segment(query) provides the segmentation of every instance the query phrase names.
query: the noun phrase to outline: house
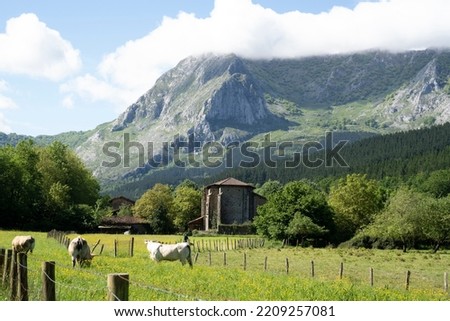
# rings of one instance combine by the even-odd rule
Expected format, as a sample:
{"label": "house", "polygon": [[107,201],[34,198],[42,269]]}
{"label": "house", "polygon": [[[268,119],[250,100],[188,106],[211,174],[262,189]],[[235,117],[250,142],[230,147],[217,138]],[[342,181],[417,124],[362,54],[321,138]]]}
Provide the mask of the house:
{"label": "house", "polygon": [[197,229],[208,230],[215,229],[219,230],[228,225],[241,225],[251,222],[255,216],[257,207],[265,203],[266,199],[264,197],[254,193],[254,187],[251,185],[238,180],[234,178],[228,178],[209,185],[205,187],[202,198],[201,217],[198,218],[188,223],[190,228],[196,227]]}
{"label": "house", "polygon": [[[132,200],[123,196],[118,197],[113,198],[109,201],[112,211],[112,215],[101,219],[100,224],[98,227],[100,233],[119,234],[127,233],[134,234],[144,234],[150,232],[150,227],[147,220],[137,217],[131,216],[131,208],[136,203]],[[129,208],[130,211],[120,211],[124,208]]]}
{"label": "house", "polygon": [[112,215],[114,216],[104,217],[101,221],[99,227],[98,225],[99,232],[103,233],[112,234],[122,234],[126,233],[133,234],[146,234],[150,232],[150,226],[147,220],[141,218],[128,215],[126,216],[122,216]]}
{"label": "house", "polygon": [[113,214],[117,214],[120,210],[122,207],[126,207],[126,206],[130,207],[134,206],[135,202],[135,201],[132,200],[123,196],[119,196],[117,197],[111,198],[110,203],[110,205],[112,209]]}

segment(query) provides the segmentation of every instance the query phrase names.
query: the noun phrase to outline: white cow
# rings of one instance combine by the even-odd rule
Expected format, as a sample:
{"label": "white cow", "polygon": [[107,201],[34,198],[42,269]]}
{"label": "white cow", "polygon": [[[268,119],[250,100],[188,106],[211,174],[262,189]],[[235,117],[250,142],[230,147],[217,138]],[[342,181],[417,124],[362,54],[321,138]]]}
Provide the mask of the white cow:
{"label": "white cow", "polygon": [[68,250],[72,260],[72,265],[74,268],[77,262],[78,262],[81,268],[85,263],[89,266],[91,262],[95,255],[91,254],[90,248],[86,240],[80,236],[79,236],[75,238],[69,243]]}
{"label": "white cow", "polygon": [[171,261],[175,261],[180,260],[183,266],[186,262],[187,261],[192,269],[192,265],[191,252],[189,241],[175,244],[164,244],[155,241],[145,240],[146,247],[150,254],[150,258],[154,261],[159,262],[164,260]]}
{"label": "white cow", "polygon": [[31,254],[32,253],[35,246],[35,239],[31,236],[16,236],[12,241],[12,247],[14,251],[19,252],[23,252],[27,254],[29,250]]}

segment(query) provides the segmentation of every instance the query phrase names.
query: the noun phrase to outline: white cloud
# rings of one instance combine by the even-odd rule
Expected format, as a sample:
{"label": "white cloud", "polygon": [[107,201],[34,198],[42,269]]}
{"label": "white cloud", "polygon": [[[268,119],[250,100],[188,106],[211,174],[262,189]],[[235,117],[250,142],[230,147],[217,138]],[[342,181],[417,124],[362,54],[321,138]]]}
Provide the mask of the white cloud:
{"label": "white cloud", "polygon": [[69,94],[63,98],[62,103],[63,107],[67,108],[68,109],[73,109],[74,105],[74,99],[72,94]]}
{"label": "white cloud", "polygon": [[8,85],[7,81],[6,81],[2,79],[0,79],[0,92],[3,91],[5,91],[9,89],[9,85]]}
{"label": "white cloud", "polygon": [[0,110],[3,109],[12,109],[17,107],[16,103],[10,98],[2,94],[2,92],[6,92],[10,90],[9,87],[8,83],[4,80],[0,79]]}
{"label": "white cloud", "polygon": [[89,75],[79,78],[65,88],[89,96],[93,100],[103,99],[123,103],[122,109],[126,107],[152,86],[157,77],[187,56],[206,52],[221,53],[233,52],[244,57],[254,58],[297,57],[321,54],[343,53],[373,49],[397,51],[435,47],[450,46],[450,20],[448,16],[450,9],[450,0],[383,0],[379,2],[361,2],[353,9],[334,7],[331,11],[318,14],[311,14],[295,11],[281,14],[253,3],[249,0],[216,0],[214,8],[209,17],[200,19],[193,14],[181,12],[174,18],[164,17],[160,26],[142,38],[130,41],[104,57],[103,61],[98,65],[98,77]]}
{"label": "white cloud", "polygon": [[71,43],[61,37],[58,32],[46,26],[35,14],[30,13],[28,14],[23,14],[16,18],[12,18],[7,21],[5,33],[0,33],[0,71],[16,74],[23,74],[35,77],[42,77],[56,81],[60,80],[72,74],[81,68],[81,61],[79,52],[72,47]]}
{"label": "white cloud", "polygon": [[2,113],[0,113],[0,132],[9,133],[11,132],[11,127],[9,126],[8,122]]}
{"label": "white cloud", "polygon": [[68,94],[64,100],[68,104],[73,103],[73,95],[70,93],[75,93],[84,99],[91,102],[100,101],[102,100],[111,102],[116,108],[124,108],[129,101],[132,101],[130,93],[127,89],[117,88],[114,86],[87,73],[86,75],[77,77],[59,86],[62,93]]}
{"label": "white cloud", "polygon": [[17,107],[17,106],[14,101],[10,98],[5,96],[0,93],[0,110],[3,109],[12,109]]}

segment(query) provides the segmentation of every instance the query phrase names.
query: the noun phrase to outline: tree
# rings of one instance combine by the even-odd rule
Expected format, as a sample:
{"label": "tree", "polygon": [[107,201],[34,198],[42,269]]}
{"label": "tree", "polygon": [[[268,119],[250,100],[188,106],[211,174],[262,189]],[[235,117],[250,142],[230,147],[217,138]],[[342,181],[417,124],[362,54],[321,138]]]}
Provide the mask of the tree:
{"label": "tree", "polygon": [[287,184],[280,190],[271,196],[266,203],[258,208],[258,214],[255,218],[254,223],[257,229],[258,233],[269,238],[279,240],[287,238],[302,240],[306,237],[321,235],[328,231],[333,230],[332,214],[328,205],[324,194],[307,181],[294,181]]}
{"label": "tree", "polygon": [[402,187],[401,186],[389,200],[384,211],[378,214],[371,225],[362,233],[369,236],[373,239],[385,239],[390,240],[395,243],[400,242],[405,252],[408,248],[412,247],[423,238],[421,222],[424,220],[421,217],[424,211],[424,202],[428,196],[424,194]]}
{"label": "tree", "polygon": [[145,192],[135,203],[134,210],[135,215],[147,219],[151,228],[153,233],[158,234],[171,233],[173,230],[173,221],[171,216],[173,204],[173,199],[172,192],[169,186],[158,183],[154,185],[154,187]]}
{"label": "tree", "polygon": [[334,219],[337,226],[338,232],[343,240],[351,238],[356,232],[371,223],[375,215],[383,208],[384,202],[384,194],[378,182],[367,178],[366,175],[358,174],[351,174],[343,178],[339,179],[337,185],[332,186],[330,192],[328,202],[335,214]]}
{"label": "tree", "polygon": [[450,196],[438,199],[429,197],[425,199],[422,213],[421,213],[419,221],[424,236],[434,243],[434,247],[433,251],[437,252],[441,245],[450,240]]}
{"label": "tree", "polygon": [[446,170],[440,170],[431,172],[427,179],[423,183],[422,190],[431,194],[435,197],[445,197],[450,194],[450,170],[448,169]]}
{"label": "tree", "polygon": [[311,218],[307,216],[301,214],[297,212],[295,213],[293,218],[290,222],[287,228],[286,232],[289,238],[301,240],[302,245],[307,237],[315,237],[320,236],[325,234],[329,231],[322,226],[315,224]]}
{"label": "tree", "polygon": [[[100,188],[98,183],[90,171],[88,171],[80,159],[65,145],[57,141],[41,150],[39,163],[37,165],[38,169],[41,173],[43,182],[42,186],[44,193],[48,194],[53,185],[56,183],[67,186],[68,190],[68,199],[71,204],[85,204],[94,206],[99,196],[99,192]],[[47,197],[47,200],[52,200]]]}
{"label": "tree", "polygon": [[85,222],[84,229],[91,227],[93,220],[89,218],[91,211],[77,208],[82,204],[89,206],[94,205],[99,196],[99,184],[77,156],[63,144],[56,142],[46,147],[38,147],[30,140],[20,142],[16,147],[9,146],[0,148],[0,214],[2,227],[25,229],[49,229],[53,228],[74,230],[74,218],[81,213],[84,217],[76,222]]}
{"label": "tree", "polygon": [[174,219],[174,224],[177,229],[183,231],[187,229],[187,223],[192,220],[200,216],[201,210],[201,203],[202,195],[201,191],[192,187],[188,185],[179,185],[175,190],[174,195],[172,212],[172,216]]}
{"label": "tree", "polygon": [[255,192],[256,193],[265,197],[268,198],[270,197],[283,188],[283,186],[279,181],[275,180],[268,180],[260,187],[254,190]]}
{"label": "tree", "polygon": [[0,149],[0,218],[1,220],[0,227],[5,228],[11,228],[17,226],[17,223],[22,221],[21,216],[24,212],[16,205],[21,203],[22,198],[21,189],[22,173],[19,164],[13,160],[13,149],[10,147]]}

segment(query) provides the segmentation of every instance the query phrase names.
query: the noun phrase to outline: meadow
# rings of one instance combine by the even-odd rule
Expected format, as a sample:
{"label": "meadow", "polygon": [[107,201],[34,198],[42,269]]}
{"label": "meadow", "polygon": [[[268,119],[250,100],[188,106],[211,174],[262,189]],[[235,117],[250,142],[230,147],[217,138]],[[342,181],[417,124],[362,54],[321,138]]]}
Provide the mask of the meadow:
{"label": "meadow", "polygon": [[[171,243],[181,240],[181,236],[83,234],[92,246],[100,239],[100,244],[93,253],[98,254],[102,244],[104,251],[93,260],[91,267],[72,268],[71,261],[65,247],[45,233],[8,231],[0,231],[0,248],[9,248],[13,236],[32,234],[36,240],[36,247],[33,253],[28,255],[29,300],[41,300],[41,266],[43,261],[54,261],[56,266],[56,299],[62,301],[99,301],[107,299],[107,276],[111,273],[129,273],[129,300],[136,301],[189,300],[238,301],[390,301],[425,301],[450,300],[449,292],[444,291],[444,273],[450,271],[450,251],[443,251],[433,254],[429,251],[412,251],[405,253],[399,250],[390,250],[284,247],[266,242],[262,248],[198,252],[194,245],[192,256],[196,259],[193,270],[176,262],[162,262],[158,264],[150,260],[144,242],[145,238]],[[189,239],[196,244],[201,241],[224,240],[225,237],[193,237]],[[128,257],[128,241],[134,237],[134,257]],[[9,300],[8,289],[0,287],[0,300]],[[409,289],[404,288],[406,271],[411,271]],[[114,256],[114,240],[119,244],[118,256]],[[369,272],[373,269],[373,286],[369,281]],[[314,277],[311,273],[312,260],[314,265]]]}

